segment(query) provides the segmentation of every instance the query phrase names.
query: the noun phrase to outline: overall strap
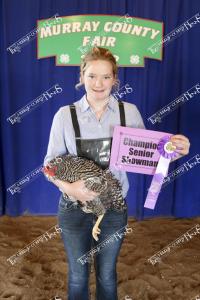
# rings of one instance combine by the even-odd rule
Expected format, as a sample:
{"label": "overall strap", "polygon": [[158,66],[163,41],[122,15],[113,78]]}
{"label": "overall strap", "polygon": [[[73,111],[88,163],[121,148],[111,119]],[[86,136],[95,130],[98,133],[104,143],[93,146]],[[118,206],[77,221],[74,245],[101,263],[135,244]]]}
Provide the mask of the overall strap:
{"label": "overall strap", "polygon": [[120,117],[121,126],[126,126],[125,115],[124,105],[122,101],[118,101],[119,105]]}
{"label": "overall strap", "polygon": [[77,156],[81,156],[81,145],[80,136],[81,138],[80,133],[80,129],[77,117],[75,105],[71,104],[73,105],[70,105],[70,109],[72,121],[73,126],[75,133],[76,144],[77,152]]}

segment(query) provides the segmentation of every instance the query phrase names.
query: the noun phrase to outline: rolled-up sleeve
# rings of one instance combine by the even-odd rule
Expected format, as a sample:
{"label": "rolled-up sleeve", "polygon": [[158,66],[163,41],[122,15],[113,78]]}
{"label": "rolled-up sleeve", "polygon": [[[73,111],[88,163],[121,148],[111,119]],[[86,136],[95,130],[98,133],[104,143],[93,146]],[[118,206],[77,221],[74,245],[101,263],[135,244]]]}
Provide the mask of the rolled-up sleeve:
{"label": "rolled-up sleeve", "polygon": [[68,153],[68,152],[65,141],[64,132],[64,120],[62,116],[62,111],[60,108],[59,110],[54,116],[50,132],[49,142],[48,144],[47,153],[44,159],[43,165],[45,166],[49,161],[58,156],[61,155]]}

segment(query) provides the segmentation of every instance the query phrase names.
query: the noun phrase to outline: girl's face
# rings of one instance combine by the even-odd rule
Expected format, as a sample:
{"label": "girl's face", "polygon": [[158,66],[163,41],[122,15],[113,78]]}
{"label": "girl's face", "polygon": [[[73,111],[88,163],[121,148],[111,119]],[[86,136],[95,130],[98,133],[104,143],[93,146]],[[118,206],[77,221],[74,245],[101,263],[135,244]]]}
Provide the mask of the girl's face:
{"label": "girl's face", "polygon": [[95,61],[88,62],[86,66],[86,69],[83,76],[82,77],[82,81],[85,86],[85,88],[87,95],[88,100],[92,100],[99,101],[104,100],[109,97],[110,94],[113,86],[115,82],[115,79],[113,73],[112,65],[109,61],[101,60],[93,60]]}

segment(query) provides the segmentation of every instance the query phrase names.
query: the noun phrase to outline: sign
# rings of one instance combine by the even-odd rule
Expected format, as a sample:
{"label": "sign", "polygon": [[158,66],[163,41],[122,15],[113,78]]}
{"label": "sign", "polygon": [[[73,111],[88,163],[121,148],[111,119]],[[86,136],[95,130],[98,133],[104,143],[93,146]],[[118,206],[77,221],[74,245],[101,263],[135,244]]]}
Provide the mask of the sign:
{"label": "sign", "polygon": [[97,46],[108,48],[114,54],[119,66],[136,67],[144,67],[144,58],[148,58],[162,60],[162,47],[154,53],[148,50],[151,45],[160,41],[163,37],[163,23],[157,21],[133,17],[132,18],[127,14],[123,16],[113,15],[80,15],[57,17],[53,22],[49,19],[38,20],[37,27],[38,34],[37,39],[37,57],[39,58],[55,57],[57,66],[75,66],[80,65],[81,57],[89,50],[96,45]]}
{"label": "sign", "polygon": [[120,170],[137,173],[153,175],[155,174],[157,167],[161,154],[158,146],[160,142],[163,138],[167,136],[170,138],[172,134],[144,129],[132,128],[120,126],[115,126],[113,136],[110,162],[110,166]]}

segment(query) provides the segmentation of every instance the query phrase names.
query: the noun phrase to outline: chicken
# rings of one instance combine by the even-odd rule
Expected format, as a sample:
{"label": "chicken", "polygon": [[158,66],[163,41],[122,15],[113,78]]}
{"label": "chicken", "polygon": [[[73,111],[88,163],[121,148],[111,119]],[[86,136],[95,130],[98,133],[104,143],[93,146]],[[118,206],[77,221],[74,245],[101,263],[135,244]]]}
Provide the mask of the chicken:
{"label": "chicken", "polygon": [[100,231],[99,225],[102,220],[107,209],[114,207],[119,210],[126,209],[126,204],[123,198],[121,184],[114,176],[108,168],[104,170],[92,161],[86,158],[65,154],[66,155],[59,156],[53,159],[43,168],[43,172],[49,181],[51,177],[72,183],[78,180],[82,179],[87,189],[99,193],[97,197],[91,201],[87,201],[85,205],[77,199],[73,199],[73,198],[64,193],[63,194],[63,198],[78,202],[82,210],[87,213],[92,213],[97,216],[97,220],[93,228],[92,233],[93,237],[97,242]]}

